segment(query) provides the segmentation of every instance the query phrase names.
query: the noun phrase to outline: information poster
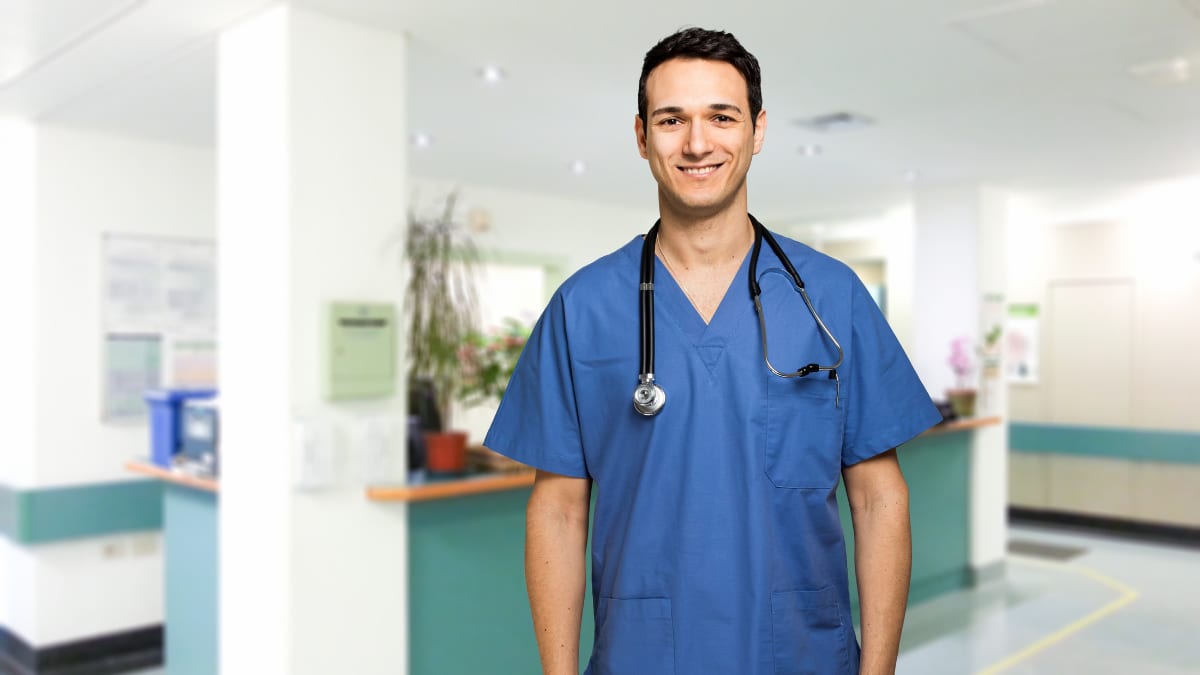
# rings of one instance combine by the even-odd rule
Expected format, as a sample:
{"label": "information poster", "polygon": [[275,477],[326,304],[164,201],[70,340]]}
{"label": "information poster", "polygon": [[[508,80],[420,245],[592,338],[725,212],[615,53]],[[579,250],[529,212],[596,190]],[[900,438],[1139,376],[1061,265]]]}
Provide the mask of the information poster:
{"label": "information poster", "polygon": [[143,395],[146,389],[159,386],[161,379],[161,341],[158,335],[134,335],[110,334],[105,337],[104,410],[104,419],[120,419],[142,417],[146,411]]}
{"label": "information poster", "polygon": [[137,419],[147,415],[143,394],[147,388],[164,387],[208,388],[216,386],[216,269],[215,246],[211,241],[109,234],[102,240],[102,333],[104,345],[102,408],[105,420]]}
{"label": "information poster", "polygon": [[1035,384],[1039,382],[1040,374],[1039,356],[1040,348],[1039,321],[1039,306],[1035,304],[1010,304],[1008,308],[1007,333],[1005,340],[1007,381],[1016,384]]}

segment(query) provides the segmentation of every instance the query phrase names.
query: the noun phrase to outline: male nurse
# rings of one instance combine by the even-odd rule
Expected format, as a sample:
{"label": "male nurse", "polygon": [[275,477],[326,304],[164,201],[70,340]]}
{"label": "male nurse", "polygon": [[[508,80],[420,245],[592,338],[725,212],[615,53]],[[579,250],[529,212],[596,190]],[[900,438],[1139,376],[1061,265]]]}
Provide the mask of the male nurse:
{"label": "male nurse", "polygon": [[[907,489],[894,449],[941,419],[878,308],[852,270],[798,242],[778,236],[781,248],[802,279],[813,306],[809,310],[783,260],[767,245],[750,265],[757,231],[748,207],[747,174],[767,132],[758,61],[729,33],[690,28],[664,38],[646,54],[639,84],[635,142],[658,186],[659,224],[653,250],[655,371],[668,399],[657,415],[639,414],[630,400],[640,370],[639,306],[642,236],[580,270],[556,292],[529,339],[484,445],[538,469],[527,512],[525,577],[543,673],[576,675],[590,524],[595,635],[587,675],[679,675],[881,674],[894,672],[907,598],[911,558]],[[845,546],[835,494],[843,480],[852,513],[862,636],[861,649],[852,624]],[[781,377],[766,366],[764,336],[772,363],[796,365],[841,360],[835,376]],[[751,269],[760,286],[762,325],[748,289]]]}

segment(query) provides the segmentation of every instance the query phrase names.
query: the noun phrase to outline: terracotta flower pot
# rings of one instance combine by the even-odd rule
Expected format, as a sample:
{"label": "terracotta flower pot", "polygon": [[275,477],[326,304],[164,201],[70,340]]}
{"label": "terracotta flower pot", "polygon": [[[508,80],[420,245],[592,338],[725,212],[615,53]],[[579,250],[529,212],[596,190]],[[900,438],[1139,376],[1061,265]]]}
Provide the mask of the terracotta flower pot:
{"label": "terracotta flower pot", "polygon": [[467,455],[466,451],[467,433],[458,431],[426,432],[424,436],[426,445],[426,469],[431,472],[440,473],[461,473],[465,471]]}
{"label": "terracotta flower pot", "polygon": [[974,389],[948,389],[947,396],[953,410],[958,417],[963,418],[968,418],[974,416],[975,412],[977,391]]}

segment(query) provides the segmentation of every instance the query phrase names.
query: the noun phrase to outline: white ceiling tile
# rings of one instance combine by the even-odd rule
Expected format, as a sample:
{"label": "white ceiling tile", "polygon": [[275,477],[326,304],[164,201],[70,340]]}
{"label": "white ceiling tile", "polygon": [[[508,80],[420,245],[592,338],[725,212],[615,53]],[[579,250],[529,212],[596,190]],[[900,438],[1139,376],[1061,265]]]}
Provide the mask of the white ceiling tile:
{"label": "white ceiling tile", "polygon": [[987,13],[951,19],[948,23],[970,37],[1020,63],[1045,63],[1068,58],[1074,54],[1094,54],[1120,48],[1124,43],[1155,37],[1200,35],[1200,20],[1175,0],[1047,0],[1013,12]]}
{"label": "white ceiling tile", "polygon": [[[750,178],[751,201],[761,213],[797,213],[871,207],[873,199],[899,200],[910,190],[903,173],[919,168],[923,181],[988,181],[1030,185],[1085,181],[1099,177],[1136,179],[1200,166],[1200,125],[1195,82],[1173,89],[1152,88],[1129,77],[1129,65],[1200,51],[1200,0],[910,0],[900,3],[799,3],[789,0],[749,0],[745,12],[730,13],[727,0],[619,0],[579,3],[554,0],[399,2],[392,0],[298,0],[325,13],[350,16],[409,35],[408,112],[410,127],[435,137],[433,146],[409,153],[410,169],[417,175],[640,205],[654,204],[654,183],[637,153],[632,132],[637,79],[643,54],[658,39],[686,23],[731,30],[761,59],[769,124],[765,149],[755,159]],[[14,110],[59,123],[190,143],[213,144],[213,81],[211,46],[214,31],[270,0],[145,0],[138,10],[8,89],[0,89],[0,114]],[[861,132],[820,136],[789,124],[790,119],[842,109],[855,110],[876,119],[877,125]],[[82,25],[61,17],[66,0],[0,0],[10,13],[13,1],[38,15],[25,23],[68,35]],[[487,62],[499,63],[510,75],[500,87],[484,87],[474,73]],[[801,158],[795,148],[814,141],[824,146],[821,158]],[[577,158],[589,166],[586,176],[573,176],[566,168]],[[0,35],[13,24],[0,13]]]}
{"label": "white ceiling tile", "polygon": [[0,88],[51,60],[67,52],[73,47],[109,27],[137,9],[145,0],[20,0],[0,3]]}

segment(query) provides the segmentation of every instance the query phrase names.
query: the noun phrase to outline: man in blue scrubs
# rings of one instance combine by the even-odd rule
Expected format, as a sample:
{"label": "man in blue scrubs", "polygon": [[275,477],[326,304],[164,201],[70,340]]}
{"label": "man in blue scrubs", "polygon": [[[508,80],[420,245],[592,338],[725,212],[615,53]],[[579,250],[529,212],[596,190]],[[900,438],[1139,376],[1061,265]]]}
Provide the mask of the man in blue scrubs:
{"label": "man in blue scrubs", "polygon": [[[837,381],[823,373],[786,380],[768,371],[747,277],[754,232],[748,212],[746,174],[766,135],[758,62],[728,33],[688,29],[666,38],[646,54],[634,130],[639,150],[657,183],[661,224],[656,246],[655,305],[656,374],[669,403],[653,418],[636,413],[630,396],[639,371],[638,297],[641,237],[577,272],[556,292],[529,340],[484,444],[538,470],[527,511],[526,579],[544,673],[576,675],[591,497],[596,496],[592,534],[592,579],[596,631],[589,675],[740,675],[893,673],[907,598],[911,556],[907,489],[893,449],[941,419],[868,292],[846,266],[797,242],[780,238],[781,245],[804,281],[816,310],[845,350]],[[838,352],[820,330],[775,254],[764,245],[757,266],[771,362],[793,368],[809,363],[833,364]],[[862,635],[861,655],[852,625],[845,548],[834,492],[844,479],[853,517]]]}

